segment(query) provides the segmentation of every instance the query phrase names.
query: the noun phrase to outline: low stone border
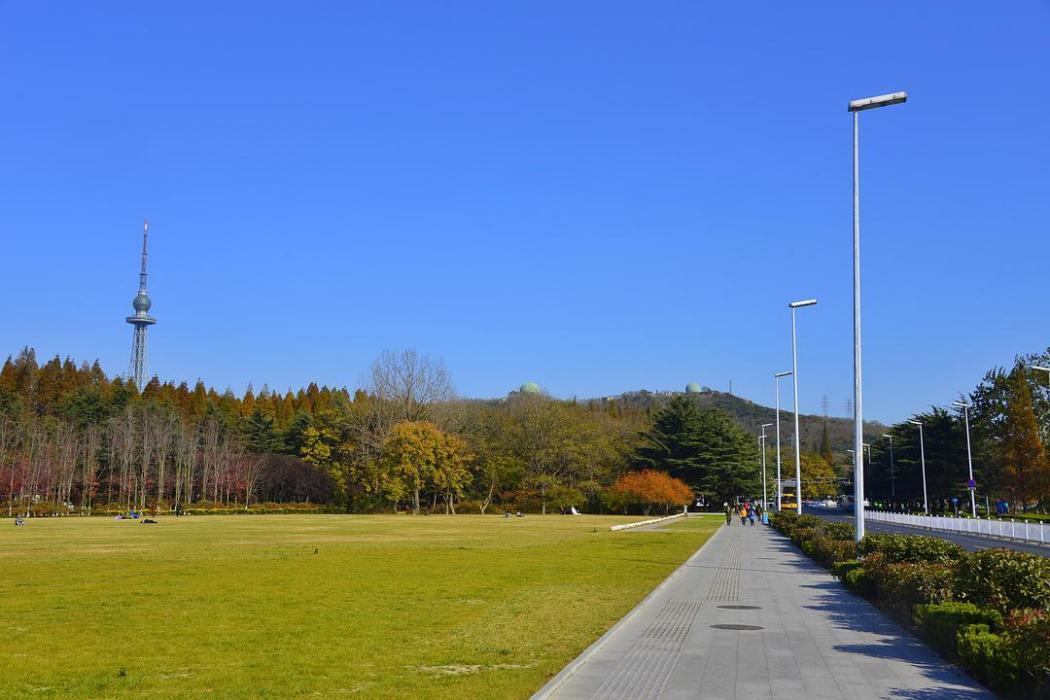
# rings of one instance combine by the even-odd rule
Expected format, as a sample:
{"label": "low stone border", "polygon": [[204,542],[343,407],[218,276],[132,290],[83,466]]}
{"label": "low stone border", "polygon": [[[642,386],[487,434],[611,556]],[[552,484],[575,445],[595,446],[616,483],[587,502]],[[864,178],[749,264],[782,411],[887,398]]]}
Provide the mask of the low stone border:
{"label": "low stone border", "polygon": [[624,530],[641,526],[651,525],[684,517],[685,513],[677,513],[677,514],[669,516],[630,523],[610,526],[610,531],[617,531]]}

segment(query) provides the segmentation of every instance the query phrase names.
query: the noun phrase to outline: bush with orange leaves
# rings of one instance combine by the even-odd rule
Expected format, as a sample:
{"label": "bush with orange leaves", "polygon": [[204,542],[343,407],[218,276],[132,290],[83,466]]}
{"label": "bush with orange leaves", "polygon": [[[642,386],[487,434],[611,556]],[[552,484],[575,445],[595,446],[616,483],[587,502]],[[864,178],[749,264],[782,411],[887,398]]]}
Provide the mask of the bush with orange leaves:
{"label": "bush with orange leaves", "polygon": [[622,510],[625,514],[633,506],[640,507],[645,515],[649,515],[653,507],[662,508],[666,513],[672,506],[683,506],[692,502],[694,496],[689,486],[679,479],[674,478],[663,472],[654,470],[643,470],[624,474],[608,489],[605,495],[606,505],[612,510]]}

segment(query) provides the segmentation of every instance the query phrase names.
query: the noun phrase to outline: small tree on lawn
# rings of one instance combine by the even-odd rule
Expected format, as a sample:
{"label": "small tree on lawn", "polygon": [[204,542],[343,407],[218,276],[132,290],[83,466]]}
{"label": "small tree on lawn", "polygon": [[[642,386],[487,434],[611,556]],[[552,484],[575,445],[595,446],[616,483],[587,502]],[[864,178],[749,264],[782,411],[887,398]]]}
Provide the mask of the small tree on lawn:
{"label": "small tree on lawn", "polygon": [[435,425],[427,421],[402,421],[393,426],[382,450],[382,460],[406,485],[412,496],[413,512],[418,514],[420,507],[420,491],[432,481],[439,457],[439,453],[445,441],[445,436]]}
{"label": "small tree on lawn", "polygon": [[693,492],[684,482],[657,470],[643,470],[638,472],[630,472],[623,475],[610,487],[607,502],[612,507],[623,508],[625,512],[631,506],[640,506],[645,515],[649,515],[654,506],[663,507],[665,512],[672,506],[683,506],[692,502]]}

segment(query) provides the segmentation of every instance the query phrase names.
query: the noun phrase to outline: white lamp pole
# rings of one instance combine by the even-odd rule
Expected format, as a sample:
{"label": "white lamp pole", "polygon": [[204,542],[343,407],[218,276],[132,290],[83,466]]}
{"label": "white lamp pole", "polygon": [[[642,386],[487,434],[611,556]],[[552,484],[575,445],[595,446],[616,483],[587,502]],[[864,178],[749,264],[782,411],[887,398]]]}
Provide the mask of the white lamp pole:
{"label": "white lamp pole", "polygon": [[772,426],[774,424],[762,424],[761,429],[760,441],[762,454],[762,490],[763,498],[762,502],[763,510],[768,510],[768,494],[766,476],[766,439],[765,428]]}
{"label": "white lamp pole", "polygon": [[778,512],[782,509],[781,461],[780,422],[779,380],[784,377],[793,374],[789,371],[774,374],[776,390],[776,461],[777,465],[776,484],[776,508]]}
{"label": "white lamp pole", "polygon": [[863,506],[864,494],[862,446],[863,434],[861,335],[861,292],[859,186],[859,112],[870,109],[904,103],[908,97],[904,91],[890,94],[854,100],[849,103],[848,110],[853,113],[853,239],[854,363],[854,471],[855,493],[855,538],[858,543],[864,536],[864,515]]}
{"label": "white lamp pole", "polygon": [[923,425],[921,421],[915,420],[909,420],[908,423],[918,426],[919,430],[921,464],[921,468],[923,488],[923,495],[924,513],[928,515],[927,487],[926,480],[925,463],[924,446]]}
{"label": "white lamp pole", "polygon": [[789,303],[792,321],[792,356],[793,368],[792,372],[794,412],[794,443],[797,513],[802,515],[802,495],[800,457],[799,416],[798,393],[796,325],[796,312],[798,308],[814,305],[818,302],[814,299],[809,299]]}
{"label": "white lamp pole", "polygon": [[974,480],[973,474],[972,455],[970,435],[970,430],[968,420],[968,412],[969,404],[963,401],[956,400],[952,404],[963,409],[966,434],[968,465],[968,489],[970,493],[971,507],[973,517],[977,518],[975,495],[976,486]]}

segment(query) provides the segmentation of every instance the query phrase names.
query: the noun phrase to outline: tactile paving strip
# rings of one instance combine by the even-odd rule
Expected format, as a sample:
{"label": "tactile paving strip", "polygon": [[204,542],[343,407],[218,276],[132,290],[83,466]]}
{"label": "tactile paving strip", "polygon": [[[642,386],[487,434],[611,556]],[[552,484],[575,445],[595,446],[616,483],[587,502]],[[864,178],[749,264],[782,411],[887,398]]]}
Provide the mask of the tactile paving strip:
{"label": "tactile paving strip", "polygon": [[595,692],[592,698],[643,700],[659,698],[702,603],[694,601],[669,601],[641,636],[640,640],[620,661]]}
{"label": "tactile paving strip", "polygon": [[708,597],[710,601],[737,601],[739,593],[741,559],[740,550],[736,548],[731,548],[726,551],[713,578]]}

